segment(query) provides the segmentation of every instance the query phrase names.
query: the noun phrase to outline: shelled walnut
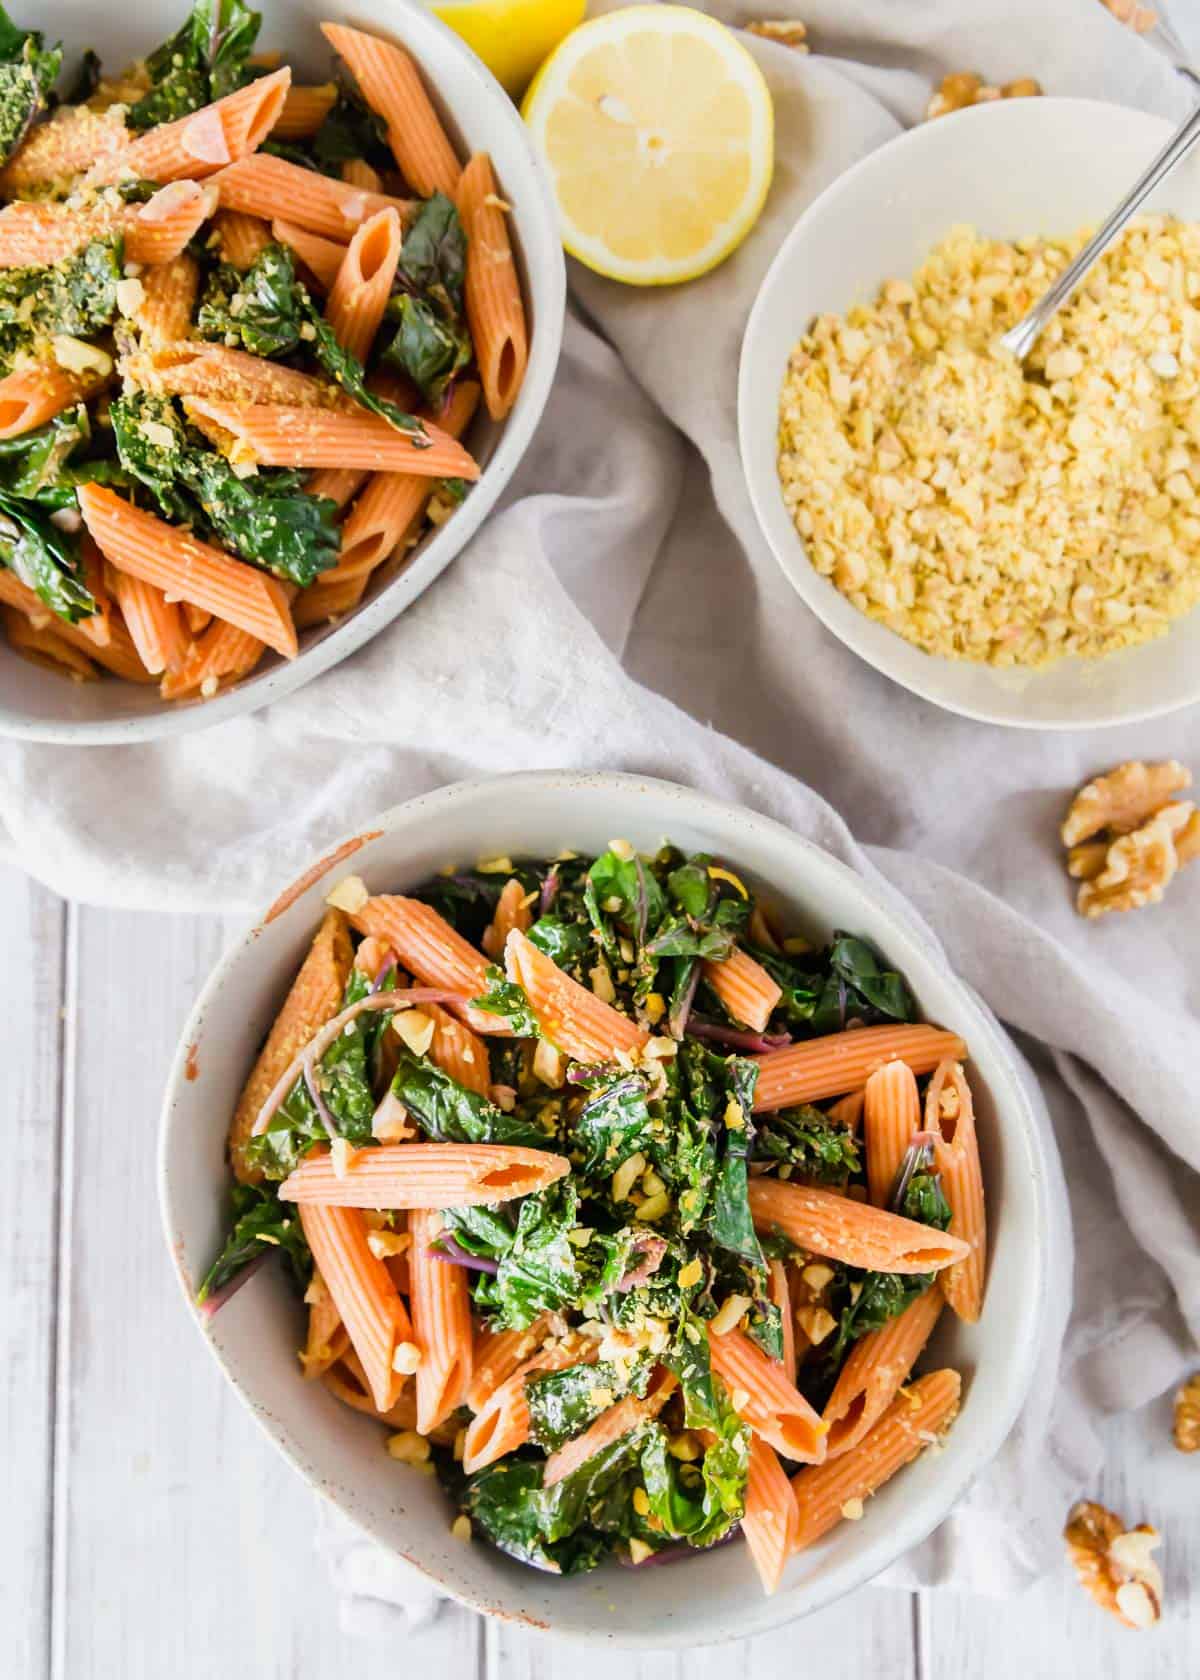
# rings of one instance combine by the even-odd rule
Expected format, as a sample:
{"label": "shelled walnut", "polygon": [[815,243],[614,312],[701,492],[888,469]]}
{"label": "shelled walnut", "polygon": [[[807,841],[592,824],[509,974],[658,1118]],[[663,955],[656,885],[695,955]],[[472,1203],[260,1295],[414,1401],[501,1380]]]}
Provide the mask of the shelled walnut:
{"label": "shelled walnut", "polygon": [[807,30],[805,24],[796,20],[778,19],[766,19],[748,22],[744,26],[747,33],[769,40],[805,54],[810,50],[806,40]]}
{"label": "shelled walnut", "polygon": [[1161,1573],[1151,1554],[1161,1541],[1156,1529],[1145,1523],[1127,1531],[1119,1517],[1096,1502],[1081,1501],[1071,1509],[1064,1530],[1067,1552],[1082,1586],[1101,1608],[1116,1616],[1127,1628],[1146,1629],[1157,1623],[1162,1614],[1163,1586]]}
{"label": "shelled walnut", "polygon": [[1181,1452],[1190,1453],[1200,1451],[1200,1370],[1187,1379],[1175,1396],[1173,1434],[1175,1445]]}
{"label": "shelled walnut", "polygon": [[1138,34],[1144,34],[1154,29],[1158,21],[1157,10],[1151,6],[1139,4],[1137,0],[1100,0],[1106,9],[1120,22],[1125,24]]}
{"label": "shelled walnut", "polygon": [[1190,786],[1192,773],[1174,759],[1157,764],[1129,761],[1087,783],[1076,795],[1059,832],[1066,848],[1068,874],[1081,882],[1076,899],[1078,912],[1092,919],[1111,912],[1141,908],[1159,902],[1180,867],[1200,854],[1200,815],[1193,803],[1173,797]]}
{"label": "shelled walnut", "polygon": [[1044,90],[1035,78],[1023,77],[999,86],[984,83],[982,76],[972,70],[947,74],[931,97],[924,116],[928,120],[980,103],[1009,98],[1033,97],[1041,95]]}

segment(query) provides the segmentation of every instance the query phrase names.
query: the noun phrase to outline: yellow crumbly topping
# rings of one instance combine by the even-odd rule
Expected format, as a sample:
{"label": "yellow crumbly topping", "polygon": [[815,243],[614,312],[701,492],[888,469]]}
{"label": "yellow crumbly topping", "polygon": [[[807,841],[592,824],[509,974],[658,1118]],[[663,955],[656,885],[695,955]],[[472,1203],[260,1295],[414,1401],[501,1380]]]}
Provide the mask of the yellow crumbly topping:
{"label": "yellow crumbly topping", "polygon": [[954,227],[911,281],[888,281],[873,304],[818,318],[792,354],[781,398],[778,466],[785,500],[813,563],[857,608],[930,653],[1002,666],[1040,666],[1072,654],[1092,659],[1160,635],[1200,598],[1200,227],[1161,215],[1138,218],[1046,329],[1023,368],[996,344],[1082,246],[1088,230],[1064,240],[989,241],[968,227]]}

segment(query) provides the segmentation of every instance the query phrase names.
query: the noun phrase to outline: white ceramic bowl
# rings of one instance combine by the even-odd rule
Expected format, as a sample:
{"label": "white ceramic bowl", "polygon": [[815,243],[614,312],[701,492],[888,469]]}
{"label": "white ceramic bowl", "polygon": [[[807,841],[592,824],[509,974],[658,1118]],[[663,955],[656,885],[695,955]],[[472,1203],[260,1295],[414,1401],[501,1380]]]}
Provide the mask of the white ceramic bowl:
{"label": "white ceramic bowl", "polygon": [[[1200,609],[1178,622],[1165,638],[1097,661],[1065,660],[1043,671],[1007,671],[928,655],[861,613],[813,568],[783,501],[776,469],[779,394],[790,350],[816,316],[870,301],[885,278],[909,277],[954,223],[970,223],[994,238],[1067,233],[1104,219],[1172,132],[1166,120],[1099,101],[1045,97],[988,103],[913,129],[870,154],[836,180],[801,216],[766,275],[746,327],[739,376],[739,425],[742,459],[752,501],[766,539],[799,595],[831,631],[876,669],[930,701],[981,721],[1034,728],[1078,728],[1122,724],[1171,711],[1200,699]],[[1148,201],[1148,209],[1168,209],[1187,219],[1200,218],[1200,158],[1194,153]]]}
{"label": "white ceramic bowl", "polygon": [[[1030,1098],[1002,1033],[908,921],[897,918],[853,871],[773,822],[674,785],[632,776],[551,772],[459,784],[396,807],[330,853],[231,949],[211,975],[182,1034],[166,1092],[160,1142],[160,1192],[166,1236],[190,1313],[233,1386],[269,1436],[311,1485],[379,1542],[414,1563],[448,1593],[474,1608],[576,1638],[652,1647],[681,1647],[756,1634],[814,1609],[872,1577],[931,1530],[1004,1441],[1030,1384],[1046,1299],[1051,1220],[1048,1173]],[[295,1359],[303,1313],[284,1278],[267,1268],[211,1320],[196,1312],[192,1296],[222,1239],[229,1184],[224,1145],[227,1122],[259,1042],[282,1000],[321,915],[323,897],[343,874],[357,873],[377,890],[405,890],[447,863],[486,855],[547,856],[565,846],[596,852],[619,834],[648,852],[668,838],[687,850],[708,849],[730,860],[800,928],[821,938],[837,926],[866,935],[904,972],[925,1014],[968,1040],[989,1200],[990,1272],[985,1308],[978,1326],[942,1322],[931,1355],[964,1374],[963,1408],[943,1450],[910,1466],[871,1501],[863,1521],[846,1523],[790,1564],[778,1595],[764,1599],[744,1546],[724,1549],[671,1568],[616,1574],[614,1565],[568,1581],[520,1566],[482,1542],[465,1547],[449,1536],[449,1509],[437,1485],[386,1460],[378,1429],[299,1376]]]}
{"label": "white ceramic bowl", "polygon": [[[532,330],[528,371],[516,405],[503,423],[477,416],[466,441],[485,471],[453,518],[424,538],[397,573],[394,562],[383,568],[358,609],[338,624],[301,632],[299,655],[291,663],[269,653],[255,673],[229,691],[207,701],[164,702],[155,689],[109,679],[77,685],[19,659],[0,638],[0,735],[80,745],[142,741],[204,728],[252,710],[293,691],[367,642],[427,588],[476,532],[514,474],[543,412],[559,357],[565,302],[565,268],[553,199],[544,170],[514,105],[478,58],[430,12],[408,0],[256,0],[264,19],[258,46],[281,51],[300,78],[328,80],[332,56],[318,30],[321,20],[340,19],[391,37],[411,51],[460,154],[488,150],[511,212],[510,224]],[[34,7],[36,26],[65,44],[68,73],[85,46],[95,46],[107,68],[115,69],[150,50],[180,26],[191,0],[143,0],[131,10],[97,8],[93,0],[42,0]]]}

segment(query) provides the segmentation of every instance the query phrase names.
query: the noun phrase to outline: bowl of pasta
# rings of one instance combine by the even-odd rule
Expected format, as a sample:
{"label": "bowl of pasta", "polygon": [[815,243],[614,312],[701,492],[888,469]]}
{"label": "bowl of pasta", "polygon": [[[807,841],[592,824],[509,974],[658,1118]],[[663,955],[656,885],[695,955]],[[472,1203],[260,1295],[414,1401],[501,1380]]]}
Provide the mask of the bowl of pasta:
{"label": "bowl of pasta", "polygon": [[369,1535],[469,1606],[580,1639],[679,1647],[753,1634],[817,1608],[876,1574],[932,1530],[1004,1441],[1031,1384],[1047,1296],[1054,1217],[1040,1111],[1003,1033],[915,926],[858,874],[775,823],[671,784],[616,774],[536,773],[456,785],[399,806],[335,848],[282,895],[214,970],[185,1028],[165,1098],[160,1151],[162,1218],[188,1310],[242,1401],[302,1476]]}
{"label": "bowl of pasta", "polygon": [[53,0],[14,14],[0,60],[22,65],[0,127],[0,735],[77,743],[142,741],[209,725],[282,696],[360,647],[427,588],[478,528],[513,474],[541,415],[560,351],[566,277],[552,199],[515,107],[476,57],[423,6],[367,0],[353,8],[285,0],[252,11],[239,0],[158,1],[102,20],[81,0]]}

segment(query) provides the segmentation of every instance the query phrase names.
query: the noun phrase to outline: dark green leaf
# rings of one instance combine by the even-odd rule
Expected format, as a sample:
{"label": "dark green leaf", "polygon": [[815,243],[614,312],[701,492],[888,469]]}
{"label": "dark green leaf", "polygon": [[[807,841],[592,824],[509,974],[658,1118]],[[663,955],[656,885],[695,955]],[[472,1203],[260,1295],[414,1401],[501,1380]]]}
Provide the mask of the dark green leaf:
{"label": "dark green leaf", "polygon": [[406,1047],[402,1048],[392,1086],[393,1095],[402,1103],[428,1139],[441,1142],[492,1143],[542,1148],[554,1143],[541,1128],[518,1113],[508,1113],[484,1097],[458,1084],[452,1077],[425,1057],[419,1057]]}
{"label": "dark green leaf", "polygon": [[506,1206],[472,1206],[443,1210],[443,1224],[464,1250],[483,1259],[499,1260],[511,1247],[515,1236],[515,1228],[510,1222]]}
{"label": "dark green leaf", "polygon": [[758,1074],[757,1065],[746,1058],[736,1056],[725,1059],[726,1102],[724,1112],[724,1144],[707,1229],[714,1243],[760,1270],[765,1264],[748,1203],[748,1164],[754,1141],[753,1100]]}
{"label": "dark green leaf", "polygon": [[273,1186],[239,1185],[233,1187],[231,1229],[221,1252],[201,1284],[196,1298],[199,1305],[224,1288],[249,1264],[269,1248],[279,1249],[285,1257],[298,1284],[304,1287],[312,1271],[312,1260],[295,1205],[281,1203]]}
{"label": "dark green leaf", "polygon": [[556,915],[548,914],[533,924],[528,933],[529,940],[552,959],[557,966],[569,972],[576,969],[593,950],[593,944],[586,926],[578,922],[565,921]]}
{"label": "dark green leaf", "polygon": [[95,92],[101,79],[101,62],[96,52],[89,47],[83,53],[75,77],[64,97],[64,103],[69,106],[85,104]]}
{"label": "dark green leaf", "polygon": [[0,6],[0,163],[6,162],[18,148],[34,121],[49,105],[51,92],[63,59],[61,45],[45,49],[41,32],[23,30],[11,21],[4,9]]}
{"label": "dark green leaf", "polygon": [[800,1178],[820,1183],[843,1184],[861,1172],[861,1160],[856,1140],[849,1129],[832,1121],[820,1110],[809,1104],[763,1118],[758,1130],[753,1151],[753,1159],[789,1163]]}
{"label": "dark green leaf", "polygon": [[610,1548],[610,1541],[588,1530],[553,1543],[547,1541],[544,1530],[545,1516],[542,1505],[543,1462],[508,1456],[469,1479],[462,1504],[477,1529],[498,1548],[522,1562],[550,1573],[570,1575],[595,1567]]}
{"label": "dark green leaf", "polygon": [[605,1071],[586,1080],[588,1095],[572,1124],[571,1140],[575,1148],[583,1152],[580,1170],[585,1177],[607,1181],[622,1163],[648,1144],[651,1121],[645,1080],[638,1074]]}
{"label": "dark green leaf", "polygon": [[386,142],[385,124],[366,105],[356,92],[341,84],[337,101],[322,123],[312,141],[312,152],[318,167],[325,173],[340,177],[341,164],[361,158],[378,170],[389,171],[395,168],[394,158]]}
{"label": "dark green leaf", "polygon": [[496,967],[489,967],[487,971],[488,988],[482,995],[472,1000],[473,1006],[508,1021],[515,1035],[524,1038],[540,1037],[540,1029],[524,990],[517,984],[506,979],[503,971]]}
{"label": "dark green leaf", "polygon": [[259,31],[262,15],[247,8],[238,0],[196,0],[193,10],[179,31],[151,53],[145,62],[152,84],[151,90],[128,110],[126,122],[138,132],[186,115],[244,85],[254,74],[247,64]]}
{"label": "dark green leaf", "polygon": [[279,243],[268,244],[245,272],[225,263],[218,264],[208,277],[197,317],[197,335],[268,358],[290,353],[300,345],[303,316],[291,249]]}
{"label": "dark green leaf", "polygon": [[633,1235],[626,1229],[609,1236],[595,1229],[585,1247],[575,1247],[568,1234],[577,1227],[579,1196],[573,1182],[564,1178],[538,1194],[522,1200],[515,1241],[500,1261],[494,1285],[494,1299],[502,1325],[508,1328],[526,1328],[542,1311],[580,1308],[609,1294],[625,1271]]}
{"label": "dark green leaf", "polygon": [[80,251],[54,265],[12,268],[0,271],[0,369],[10,371],[17,356],[29,351],[51,336],[63,335],[86,340],[113,322],[117,314],[116,287],[121,278],[123,241],[118,237],[92,241]]}
{"label": "dark green leaf", "polygon": [[466,260],[466,239],[456,207],[451,200],[440,192],[422,202],[404,237],[396,278],[397,287],[414,295],[427,297],[444,319],[452,321],[461,314]]}
{"label": "dark green leaf", "polygon": [[90,439],[91,430],[86,407],[81,403],[62,411],[44,426],[16,437],[0,441],[0,491],[8,495],[26,499],[36,498],[43,492],[56,486],[62,477],[65,464],[75,451],[86,445]]}
{"label": "dark green leaf", "polygon": [[45,511],[33,504],[0,493],[0,562],[8,566],[25,585],[34,590],[45,605],[61,619],[73,624],[96,613],[97,605],[81,578],[77,539],[58,529]]}
{"label": "dark green leaf", "polygon": [[394,334],[382,351],[382,361],[407,375],[431,406],[440,404],[451,381],[472,360],[473,348],[467,328],[445,320],[427,300],[402,293],[393,296],[388,305],[387,318],[396,323]]}
{"label": "dark green leaf", "polygon": [[531,1374],[525,1381],[525,1396],[531,1420],[530,1435],[534,1443],[550,1453],[583,1432],[608,1406],[629,1393],[644,1398],[654,1364],[645,1356],[627,1367],[603,1361],[591,1365],[581,1364],[557,1371]]}

